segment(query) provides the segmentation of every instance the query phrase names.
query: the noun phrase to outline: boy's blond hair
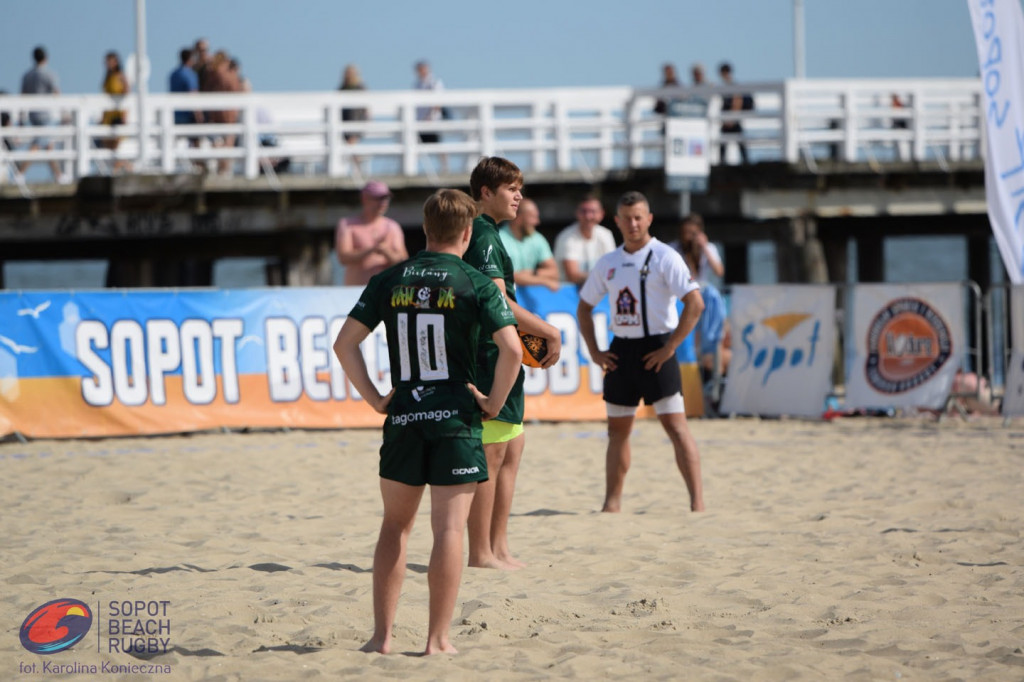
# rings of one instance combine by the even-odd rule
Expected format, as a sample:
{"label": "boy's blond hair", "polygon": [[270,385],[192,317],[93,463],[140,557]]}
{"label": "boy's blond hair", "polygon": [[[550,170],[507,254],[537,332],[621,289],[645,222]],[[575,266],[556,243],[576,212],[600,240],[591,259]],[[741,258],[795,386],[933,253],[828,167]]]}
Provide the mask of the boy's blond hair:
{"label": "boy's blond hair", "polygon": [[438,244],[451,244],[458,241],[459,236],[478,214],[477,205],[469,195],[457,189],[440,189],[429,197],[423,206],[424,230],[429,240]]}

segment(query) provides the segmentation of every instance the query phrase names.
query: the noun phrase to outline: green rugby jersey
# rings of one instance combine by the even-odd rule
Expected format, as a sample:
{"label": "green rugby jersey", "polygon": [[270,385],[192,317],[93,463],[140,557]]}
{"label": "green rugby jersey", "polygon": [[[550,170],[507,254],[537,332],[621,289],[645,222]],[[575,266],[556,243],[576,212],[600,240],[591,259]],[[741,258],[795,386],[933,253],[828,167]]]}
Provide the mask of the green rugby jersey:
{"label": "green rugby jersey", "polygon": [[[497,223],[489,216],[481,215],[474,219],[472,238],[463,259],[482,274],[492,279],[503,279],[510,300],[516,301],[514,277],[514,267],[500,236]],[[478,380],[476,384],[483,393],[488,394],[493,383],[493,375],[498,353],[497,348],[489,336],[481,340],[478,352]],[[523,384],[525,376],[522,368],[505,404],[495,419],[502,422],[518,424],[523,422],[524,410],[524,397]]]}
{"label": "green rugby jersey", "polygon": [[489,339],[500,328],[515,324],[514,315],[495,284],[454,255],[424,251],[409,260],[389,268],[371,278],[349,315],[371,329],[384,321],[390,362],[392,386],[415,387],[431,383],[476,383],[479,372],[475,360],[481,338]]}

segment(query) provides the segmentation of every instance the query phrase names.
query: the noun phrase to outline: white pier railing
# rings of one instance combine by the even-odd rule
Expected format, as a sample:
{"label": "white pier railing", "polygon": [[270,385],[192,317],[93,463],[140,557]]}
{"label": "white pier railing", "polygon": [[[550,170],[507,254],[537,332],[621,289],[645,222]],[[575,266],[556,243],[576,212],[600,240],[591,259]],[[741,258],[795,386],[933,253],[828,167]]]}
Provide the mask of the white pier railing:
{"label": "white pier railing", "polygon": [[[0,183],[23,182],[25,177],[48,181],[49,173],[38,170],[23,176],[17,169],[24,164],[54,161],[66,180],[114,172],[116,161],[127,172],[222,172],[252,178],[286,172],[360,181],[369,176],[424,176],[433,181],[448,173],[464,174],[480,156],[498,154],[512,159],[536,181],[547,173],[574,173],[588,181],[611,171],[662,166],[664,117],[654,113],[655,101],[698,97],[708,103],[711,163],[738,163],[738,142],[746,146],[750,162],[806,163],[813,171],[824,160],[867,162],[932,161],[940,164],[981,159],[983,128],[980,81],[973,79],[880,79],[876,80],[804,80],[661,90],[624,87],[480,90],[213,94],[148,94],[145,104],[146,139],[141,141],[136,99],[130,95],[117,102],[107,95],[7,96],[0,98],[0,111],[9,115],[10,125],[0,129]],[[174,111],[239,111],[238,123],[174,125]],[[754,109],[723,112],[722,99],[738,94],[752,95]],[[100,124],[104,110],[124,110],[127,123],[113,127]],[[47,111],[55,125],[31,126],[29,112]],[[367,109],[366,121],[342,121],[342,109]],[[447,115],[439,120],[417,120],[416,111],[425,106]],[[738,120],[741,132],[722,133],[722,123]],[[421,142],[421,133],[437,133],[438,142]],[[103,140],[118,139],[116,149],[104,148]]]}

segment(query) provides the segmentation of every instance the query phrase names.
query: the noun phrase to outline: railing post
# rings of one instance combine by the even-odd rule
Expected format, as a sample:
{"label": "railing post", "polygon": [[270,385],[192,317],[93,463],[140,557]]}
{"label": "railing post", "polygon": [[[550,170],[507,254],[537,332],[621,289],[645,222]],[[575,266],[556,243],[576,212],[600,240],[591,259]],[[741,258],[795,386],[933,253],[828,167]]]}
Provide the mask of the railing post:
{"label": "railing post", "polygon": [[638,168],[642,166],[643,162],[643,149],[640,143],[640,135],[636,124],[639,118],[636,106],[636,94],[634,93],[627,101],[625,111],[625,116],[627,148],[627,164],[629,168]]}
{"label": "railing post", "polygon": [[173,109],[166,104],[158,110],[160,130],[161,132],[161,168],[163,173],[170,174],[174,172],[176,166],[175,159],[175,129]]}
{"label": "railing post", "polygon": [[89,174],[90,156],[90,141],[87,132],[87,127],[89,123],[85,105],[80,102],[73,110],[72,118],[75,126],[75,145],[76,149],[75,174],[78,179],[85,177]]}
{"label": "railing post", "polygon": [[339,127],[340,111],[330,103],[324,107],[324,113],[326,128],[326,151],[327,155],[325,167],[327,176],[331,178],[340,177],[343,173],[343,166],[341,158],[340,131]]}
{"label": "railing post", "polygon": [[961,140],[962,130],[961,126],[962,106],[959,101],[953,102],[950,123],[950,142],[949,157],[951,161],[960,161],[962,156]]}
{"label": "railing post", "polygon": [[416,122],[415,112],[416,108],[415,104],[407,100],[401,109],[401,119],[402,123],[401,134],[403,149],[403,158],[402,171],[405,176],[417,176],[418,154],[418,137],[414,129]]}
{"label": "railing post", "polygon": [[556,139],[557,143],[556,152],[556,169],[563,172],[571,169],[571,134],[569,128],[569,121],[565,105],[560,97],[555,100],[554,106],[556,129]]}
{"label": "railing post", "polygon": [[844,128],[843,160],[849,163],[857,160],[857,120],[855,110],[855,100],[852,88],[847,88],[843,94],[844,100],[843,104]]}
{"label": "railing post", "polygon": [[494,106],[493,101],[488,100],[480,102],[479,107],[481,152],[481,155],[487,157],[495,155],[496,146],[494,124]]}
{"label": "railing post", "polygon": [[546,123],[550,106],[549,102],[535,102],[530,106],[530,118],[534,121],[531,132],[531,139],[534,146],[531,157],[532,159],[532,171],[536,172],[546,170],[546,155],[542,147],[545,135]]}
{"label": "railing post", "polygon": [[913,151],[913,161],[920,161],[925,158],[927,146],[927,141],[925,137],[926,132],[922,113],[922,105],[923,97],[920,89],[915,89],[911,92],[912,104],[911,108],[912,114],[912,123],[914,132]]}
{"label": "railing post", "polygon": [[783,83],[781,109],[781,132],[781,147],[784,161],[795,165],[799,160],[799,151],[797,105],[792,79],[786,79]]}
{"label": "railing post", "polygon": [[245,155],[244,160],[244,176],[249,179],[256,179],[259,175],[259,143],[257,131],[256,108],[252,100],[252,96],[248,95],[245,100],[244,117],[244,127],[243,134]]}
{"label": "railing post", "polygon": [[607,105],[599,110],[599,114],[601,122],[601,126],[599,137],[601,144],[599,156],[599,168],[602,170],[611,170],[613,163],[613,137],[610,122],[612,115],[611,106]]}
{"label": "railing post", "polygon": [[977,112],[979,136],[978,137],[978,148],[977,159],[984,161],[987,156],[987,134],[986,114],[984,110],[983,99],[980,88],[974,95],[974,107]]}

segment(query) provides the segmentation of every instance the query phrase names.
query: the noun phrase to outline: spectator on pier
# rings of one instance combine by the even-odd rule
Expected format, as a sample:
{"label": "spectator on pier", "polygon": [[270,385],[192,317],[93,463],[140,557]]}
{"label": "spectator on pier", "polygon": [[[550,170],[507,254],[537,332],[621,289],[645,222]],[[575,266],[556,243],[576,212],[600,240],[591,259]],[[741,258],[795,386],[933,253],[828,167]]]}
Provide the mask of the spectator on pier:
{"label": "spectator on pier", "polygon": [[694,87],[699,87],[707,84],[705,77],[704,66],[700,63],[694,63],[691,67],[691,75]]}
{"label": "spectator on pier", "polygon": [[[726,96],[723,102],[722,110],[732,112],[754,110],[754,103],[751,95],[738,93],[731,96]],[[727,86],[734,85],[732,65],[724,61],[719,67],[719,74],[723,84]],[[738,121],[724,121],[721,127],[721,133],[731,135],[742,135],[743,131],[742,124]],[[746,145],[742,142],[737,142],[743,164],[749,163]],[[720,163],[725,163],[726,157],[727,143],[723,142],[720,146]]]}
{"label": "spectator on pier", "polygon": [[[38,46],[33,51],[34,67],[23,75],[21,89],[21,95],[60,95],[60,90],[57,75],[48,67],[48,56],[44,47]],[[28,122],[33,126],[50,126],[52,121],[51,113],[46,110],[28,111]],[[39,135],[31,139],[29,151],[35,151],[39,149],[49,151],[54,149],[54,143],[45,136]],[[62,184],[67,184],[71,182],[71,178],[63,174],[57,161],[51,160],[49,164],[54,180]],[[26,161],[18,164],[17,169],[21,174],[32,164]]]}
{"label": "spectator on pier", "polygon": [[[130,92],[130,88],[124,74],[119,56],[116,52],[112,51],[105,54],[105,75],[102,85],[102,91],[114,98],[117,103]],[[130,162],[116,157],[116,151],[120,143],[120,137],[112,136],[98,139],[97,143],[99,147],[113,151],[115,155],[113,170],[114,174],[130,167]],[[125,125],[127,116],[124,109],[112,109],[103,111],[101,125],[116,126]]]}
{"label": "spectator on pier", "polygon": [[554,255],[560,271],[561,279],[581,286],[600,257],[616,248],[615,240],[612,231],[600,224],[605,214],[600,201],[596,196],[588,195],[579,204],[576,211],[577,221],[563,229],[556,237]]}
{"label": "spectator on pier", "polygon": [[[207,87],[210,92],[227,93],[241,91],[241,84],[237,71],[231,71],[231,60],[225,51],[217,51],[207,68],[208,72]],[[208,112],[210,123],[235,124],[239,122],[239,110],[218,110]],[[214,141],[214,147],[231,147],[235,146],[237,134],[233,133],[228,133],[221,136],[217,136]],[[221,174],[229,173],[232,167],[232,160],[227,158],[219,160],[218,169]]]}
{"label": "spectator on pier", "polygon": [[[676,88],[681,87],[674,64],[666,63],[662,67],[662,81],[660,85],[661,88]],[[673,100],[668,100],[659,98],[656,103],[654,109],[655,113],[664,115],[669,113],[670,106]]]}
{"label": "spectator on pier", "polygon": [[[893,143],[893,150],[897,160],[903,160],[910,158],[910,146],[909,141],[897,139]],[[892,130],[907,130],[909,127],[909,120],[904,117],[894,117],[892,121]],[[891,107],[895,110],[905,109],[906,106],[898,93],[892,93],[890,101]]]}
{"label": "spectator on pier", "polygon": [[[417,77],[413,87],[418,90],[443,90],[443,82],[438,78],[434,76],[428,62],[421,60],[414,65]],[[416,108],[416,120],[421,121],[441,120],[442,116],[441,107],[435,106],[422,106]],[[422,143],[436,143],[440,141],[440,135],[436,132],[421,132],[418,137]]]}
{"label": "spectator on pier", "polygon": [[[174,93],[194,93],[199,91],[199,76],[192,67],[195,60],[193,49],[184,48],[179,52],[180,62],[179,67],[171,72],[169,79],[169,92]],[[175,110],[174,115],[174,125],[189,125],[204,122],[203,112],[198,110]],[[190,147],[198,147],[199,137],[188,137]]]}
{"label": "spectator on pier", "polygon": [[370,181],[364,187],[361,194],[362,212],[356,217],[342,219],[338,224],[336,232],[336,253],[339,261],[345,268],[344,285],[366,285],[372,276],[395,264],[408,259],[403,230],[397,222],[385,216],[392,196],[387,185],[379,181]]}
{"label": "spectator on pier", "polygon": [[[338,89],[341,91],[362,90],[367,89],[357,66],[353,64],[348,64],[344,69],[342,81]],[[343,108],[341,112],[342,121],[367,121],[369,117],[369,111],[365,108]],[[346,132],[344,136],[347,143],[357,143],[361,138],[361,134],[353,132]]]}
{"label": "spectator on pier", "polygon": [[[443,90],[443,82],[433,74],[429,63],[422,59],[415,64],[416,80],[413,87],[418,90],[431,90],[438,91]],[[443,108],[439,106],[421,106],[416,108],[416,115],[417,121],[433,121],[445,118]],[[421,130],[418,137],[422,143],[428,144],[440,142],[440,133],[436,131],[425,131]],[[442,154],[440,158],[441,172],[447,174],[447,155]]]}
{"label": "spectator on pier", "polygon": [[514,271],[514,281],[517,286],[538,285],[546,286],[552,291],[557,291],[560,286],[558,268],[549,244],[543,234],[536,231],[540,221],[539,211],[535,202],[525,197],[519,205],[516,217],[499,230],[499,236],[511,259]]}
{"label": "spectator on pier", "polygon": [[208,91],[205,82],[209,75],[208,68],[210,65],[212,58],[209,52],[209,42],[204,38],[200,38],[196,40],[193,49],[193,68],[198,78],[200,91]]}
{"label": "spectator on pier", "polygon": [[[348,64],[345,68],[339,90],[344,91],[358,91],[365,90],[366,86],[356,65]],[[369,120],[369,110],[364,107],[351,108],[347,107],[341,109],[341,117],[343,122],[359,122]],[[346,130],[344,137],[347,144],[356,144],[363,138],[361,133]],[[362,158],[358,156],[351,157],[360,176],[363,172]]]}
{"label": "spectator on pier", "polygon": [[252,92],[251,82],[241,71],[240,62],[235,58],[229,59],[229,72],[233,81],[236,85],[235,91],[242,92]]}

